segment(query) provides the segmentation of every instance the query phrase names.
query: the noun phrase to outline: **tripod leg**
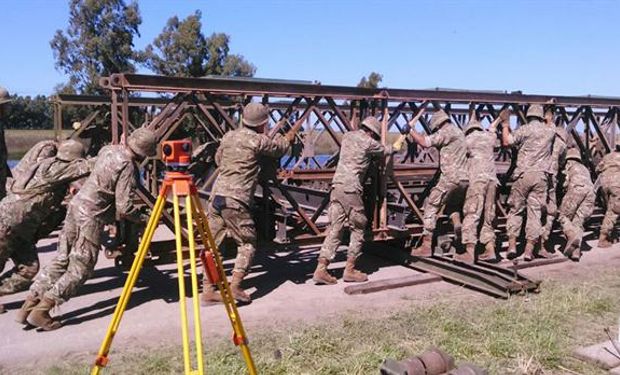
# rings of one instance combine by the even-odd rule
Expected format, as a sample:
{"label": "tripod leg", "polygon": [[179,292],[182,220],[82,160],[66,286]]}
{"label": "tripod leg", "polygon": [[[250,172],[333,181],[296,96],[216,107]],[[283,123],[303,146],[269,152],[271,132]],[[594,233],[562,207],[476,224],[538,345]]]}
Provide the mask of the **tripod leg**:
{"label": "tripod leg", "polygon": [[117,304],[111,321],[98,353],[94,366],[90,374],[97,375],[103,367],[108,363],[108,355],[114,336],[116,333],[134,287],[141,269],[153,236],[160,218],[165,203],[166,191],[164,190],[158,197],[148,222],[141,242],[139,246],[138,250]]}
{"label": "tripod leg", "polygon": [[218,273],[220,277],[217,283],[218,288],[222,296],[226,310],[234,332],[233,342],[240,347],[241,351],[250,375],[256,375],[256,369],[248,345],[247,337],[242,323],[224,271],[223,262],[218,248],[215,243],[199,198],[196,193],[192,193],[191,198],[193,203],[192,207],[197,218],[198,227],[203,244],[210,249],[213,254]]}
{"label": "tripod leg", "polygon": [[[190,374],[191,372],[189,340],[189,324],[187,318],[187,310],[185,300],[186,291],[185,286],[182,241],[181,225],[179,201],[178,195],[173,192],[174,223],[175,231],[177,266],[179,293],[179,301],[181,317],[182,338],[183,350],[184,366],[185,374]],[[186,208],[191,210],[191,207]]]}
{"label": "tripod leg", "polygon": [[192,297],[194,320],[194,336],[196,351],[196,357],[198,369],[198,374],[202,375],[204,373],[203,354],[201,328],[201,323],[199,299],[196,257],[196,250],[194,232],[194,225],[193,214],[194,208],[192,202],[191,195],[186,196],[185,204],[187,220],[187,226],[189,245],[189,252],[191,272],[191,279]]}

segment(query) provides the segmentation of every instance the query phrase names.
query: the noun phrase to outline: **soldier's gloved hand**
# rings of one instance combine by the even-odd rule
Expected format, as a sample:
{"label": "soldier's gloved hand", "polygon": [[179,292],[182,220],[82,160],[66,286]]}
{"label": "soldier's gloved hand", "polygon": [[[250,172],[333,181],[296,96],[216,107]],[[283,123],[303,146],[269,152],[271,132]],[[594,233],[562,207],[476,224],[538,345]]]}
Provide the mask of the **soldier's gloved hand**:
{"label": "soldier's gloved hand", "polygon": [[409,124],[405,124],[407,125],[404,125],[400,132],[404,135],[408,135],[411,131],[412,129],[410,125]]}

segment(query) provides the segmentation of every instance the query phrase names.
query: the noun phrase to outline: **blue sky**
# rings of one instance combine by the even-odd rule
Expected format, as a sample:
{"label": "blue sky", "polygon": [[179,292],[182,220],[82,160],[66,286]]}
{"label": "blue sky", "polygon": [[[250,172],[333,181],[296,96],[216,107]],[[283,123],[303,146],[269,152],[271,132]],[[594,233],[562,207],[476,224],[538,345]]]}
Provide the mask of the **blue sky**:
{"label": "blue sky", "polygon": [[[620,1],[465,1],[364,1],[360,0],[290,1],[190,1],[141,0],[139,4],[143,20],[140,38],[135,42],[138,48],[145,46],[160,32],[168,18],[175,14],[182,18],[198,9],[202,9],[204,33],[225,32],[231,35],[231,52],[242,54],[258,67],[257,77],[321,81],[325,84],[355,85],[361,77],[372,71],[383,73],[386,87],[411,88],[445,87],[467,89],[522,90],[527,93],[570,95],[586,94],[620,96],[620,28],[618,24]],[[3,54],[0,60],[0,84],[19,94],[50,94],[56,84],[64,81],[63,75],[56,71],[49,43],[56,29],[64,29],[69,14],[66,0],[0,0],[2,5],[0,16]]]}

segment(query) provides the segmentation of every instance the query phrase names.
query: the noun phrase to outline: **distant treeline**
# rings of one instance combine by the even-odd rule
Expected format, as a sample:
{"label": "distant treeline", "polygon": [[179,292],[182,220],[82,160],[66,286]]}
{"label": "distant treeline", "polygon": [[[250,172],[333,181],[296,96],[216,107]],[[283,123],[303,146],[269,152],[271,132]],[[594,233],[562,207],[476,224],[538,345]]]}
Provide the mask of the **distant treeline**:
{"label": "distant treeline", "polygon": [[7,129],[53,129],[53,107],[45,95],[38,95],[33,97],[29,96],[13,96],[13,101],[11,105],[11,110],[7,117],[2,121]]}

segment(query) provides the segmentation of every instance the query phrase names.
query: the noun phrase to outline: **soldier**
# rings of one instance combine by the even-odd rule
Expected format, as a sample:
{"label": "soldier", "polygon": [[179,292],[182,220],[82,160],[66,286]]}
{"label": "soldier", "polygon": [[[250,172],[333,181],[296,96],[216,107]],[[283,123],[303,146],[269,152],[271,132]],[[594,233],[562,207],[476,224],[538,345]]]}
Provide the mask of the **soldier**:
{"label": "soldier", "polygon": [[44,330],[54,330],[62,325],[50,317],[49,312],[52,308],[68,300],[76,294],[78,289],[88,278],[94,269],[98,256],[100,245],[100,238],[104,225],[113,222],[117,216],[135,222],[145,222],[148,218],[133,201],[138,175],[134,163],[156,154],[157,141],[153,132],[141,127],[127,138],[126,145],[108,145],[101,149],[90,175],[81,189],[70,202],[62,231],[59,238],[59,247],[57,256],[38,274],[18,315],[20,322],[27,322]]}
{"label": "soldier", "polygon": [[351,233],[343,279],[346,282],[362,282],[368,279],[366,274],[356,269],[355,264],[357,259],[360,254],[364,239],[364,233],[368,222],[362,198],[363,192],[363,186],[371,163],[380,157],[391,153],[391,148],[386,149],[379,141],[381,136],[381,123],[373,116],[368,116],[362,122],[359,130],[344,133],[342,140],[339,159],[332,183],[332,189],[330,195],[330,206],[328,210],[330,225],[319,254],[317,267],[313,275],[313,281],[318,284],[334,284],[338,281],[328,273],[327,267],[334,258],[337,250],[341,243],[345,222],[347,222]]}
{"label": "soldier", "polygon": [[559,221],[567,240],[566,246],[563,253],[573,261],[577,261],[581,258],[581,253],[580,249],[584,230],[583,225],[585,220],[590,217],[594,210],[595,200],[594,186],[591,179],[589,170],[581,163],[581,156],[578,148],[570,148],[566,155],[566,164],[564,170],[565,180],[563,185],[566,191],[559,209]]}
{"label": "soldier", "polygon": [[[436,227],[437,215],[439,211],[446,203],[462,201],[468,182],[467,147],[463,132],[452,124],[449,116],[442,110],[438,110],[433,115],[430,122],[430,129],[433,134],[429,136],[420,134],[414,131],[410,133],[413,141],[425,148],[430,147],[436,147],[439,151],[441,176],[425,201],[424,206],[423,233],[422,244],[411,252],[411,256],[428,257],[432,256],[432,236]],[[453,212],[450,216],[454,226],[457,237],[460,237],[460,212]],[[456,255],[456,260],[469,260],[469,255]]]}
{"label": "soldier", "polygon": [[6,195],[6,181],[10,173],[7,162],[7,149],[5,139],[5,125],[3,121],[8,115],[10,108],[11,99],[8,91],[4,88],[0,86],[0,200]]}
{"label": "soldier", "polygon": [[607,209],[600,230],[600,234],[598,242],[598,247],[605,248],[610,247],[612,243],[614,227],[620,214],[620,143],[616,143],[615,150],[605,155],[597,167],[597,171],[599,174],[600,185],[607,204]]}
{"label": "soldier", "polygon": [[12,185],[10,194],[0,202],[0,273],[9,257],[13,260],[15,267],[0,278],[0,296],[15,293],[27,289],[30,285],[39,268],[36,246],[37,241],[41,238],[39,228],[54,207],[60,205],[67,192],[70,183],[89,174],[89,164],[83,159],[84,149],[79,142],[71,140],[61,144],[57,157],[41,160],[28,170],[19,174]]}
{"label": "soldier", "polygon": [[551,166],[551,160],[555,135],[554,130],[543,123],[543,108],[539,105],[532,104],[528,109],[526,117],[529,123],[521,126],[511,134],[508,121],[503,123],[502,136],[502,143],[504,147],[513,146],[518,150],[516,170],[513,175],[514,180],[508,201],[510,208],[507,219],[507,228],[509,243],[507,256],[515,258],[517,254],[516,245],[516,240],[521,230],[523,212],[527,209],[526,244],[523,256],[526,261],[532,261],[534,248],[542,234],[542,225],[541,218],[543,206],[546,202],[548,183],[548,172]]}
{"label": "soldier", "polygon": [[[254,195],[261,167],[259,161],[261,157],[279,158],[287,151],[294,138],[293,129],[283,136],[279,133],[272,139],[262,133],[269,120],[269,110],[260,103],[250,103],[244,108],[242,118],[243,126],[225,134],[216,153],[215,159],[220,171],[212,190],[207,211],[208,222],[217,245],[220,246],[228,233],[237,244],[238,248],[232,275],[231,288],[234,299],[248,304],[252,299],[241,287],[241,282],[247,274],[252,263],[256,245],[256,231],[251,211],[254,201]],[[202,299],[205,304],[223,301],[215,285],[211,285],[205,277]]]}
{"label": "soldier", "polygon": [[553,110],[551,107],[545,113],[545,121],[555,132],[555,138],[553,146],[551,165],[550,170],[550,178],[547,191],[546,220],[541,238],[542,242],[539,256],[549,258],[553,256],[549,251],[553,251],[553,246],[549,239],[555,219],[557,215],[557,197],[556,188],[558,181],[558,175],[560,166],[564,164],[566,154],[568,138],[568,134],[564,128],[555,125]]}
{"label": "soldier", "polygon": [[478,227],[482,215],[484,219],[479,236],[480,243],[485,246],[485,252],[478,256],[478,260],[487,261],[496,259],[495,244],[495,235],[493,225],[496,208],[496,191],[498,183],[494,150],[497,140],[496,128],[499,121],[508,121],[509,111],[503,110],[497,119],[490,124],[488,131],[484,131],[479,121],[478,122],[472,113],[472,119],[468,124],[465,131],[465,138],[468,152],[469,176],[469,183],[463,207],[464,216],[462,233],[463,243],[466,247],[466,253],[461,259],[469,264],[474,262],[475,247],[478,240]]}

